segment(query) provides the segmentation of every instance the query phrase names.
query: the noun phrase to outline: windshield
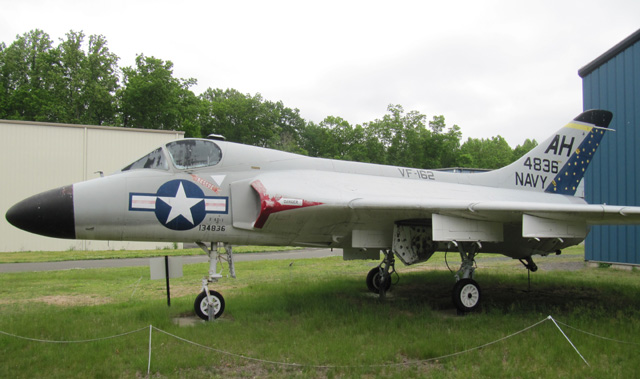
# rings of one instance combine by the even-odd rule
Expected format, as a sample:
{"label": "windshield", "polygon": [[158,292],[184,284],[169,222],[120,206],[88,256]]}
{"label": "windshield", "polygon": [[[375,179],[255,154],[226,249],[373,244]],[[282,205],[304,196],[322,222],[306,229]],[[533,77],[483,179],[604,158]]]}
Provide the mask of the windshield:
{"label": "windshield", "polygon": [[122,169],[122,171],[132,170],[137,169],[155,169],[168,170],[168,164],[164,154],[162,148],[158,148],[142,158],[136,161]]}
{"label": "windshield", "polygon": [[220,162],[222,155],[220,148],[212,141],[204,140],[185,139],[172,142],[166,145],[168,151],[176,168],[181,169],[188,169],[212,166]]}

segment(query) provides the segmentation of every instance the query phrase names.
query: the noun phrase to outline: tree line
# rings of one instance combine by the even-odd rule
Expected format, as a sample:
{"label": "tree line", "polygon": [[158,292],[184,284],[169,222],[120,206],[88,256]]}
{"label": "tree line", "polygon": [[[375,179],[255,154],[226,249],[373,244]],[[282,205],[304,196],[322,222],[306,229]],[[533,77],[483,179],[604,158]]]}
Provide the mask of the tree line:
{"label": "tree line", "polygon": [[34,30],[19,36],[9,46],[0,41],[0,119],[82,124],[183,131],[186,137],[202,137],[212,133],[224,135],[230,141],[283,150],[319,157],[424,168],[467,167],[493,169],[509,164],[537,145],[536,141],[527,140],[513,150],[501,136],[484,139],[470,138],[463,143],[461,129],[456,125],[448,127],[442,114],[429,119],[418,111],[405,111],[401,105],[390,105],[381,119],[354,125],[337,116],[328,116],[319,123],[303,119],[298,110],[287,107],[280,101],[265,100],[260,94],[244,94],[234,89],[208,89],[197,96],[191,89],[198,81],[193,78],[176,78],[173,74],[173,63],[141,54],[136,56],[135,65],[119,68],[119,57],[109,50],[106,38],[101,35],[86,36],[83,32],[70,31],[56,46],[48,34],[40,30]]}

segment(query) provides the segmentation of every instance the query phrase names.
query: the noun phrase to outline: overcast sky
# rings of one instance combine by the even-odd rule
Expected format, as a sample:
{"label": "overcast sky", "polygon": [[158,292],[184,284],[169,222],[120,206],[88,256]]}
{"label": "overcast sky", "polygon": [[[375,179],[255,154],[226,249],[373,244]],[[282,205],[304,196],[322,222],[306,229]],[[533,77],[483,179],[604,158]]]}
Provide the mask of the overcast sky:
{"label": "overcast sky", "polygon": [[191,89],[198,94],[207,88],[233,88],[243,93],[260,93],[267,100],[283,102],[285,106],[299,109],[303,118],[317,123],[329,115],[342,117],[354,125],[382,118],[389,104],[401,104],[407,111],[416,110],[428,116],[444,115],[448,125],[458,124],[466,137],[486,138],[500,134],[513,146],[531,137],[541,141],[582,111],[582,82],[577,73],[579,69],[640,28],[640,0],[520,1],[237,1],[35,0],[0,0],[0,40],[9,46],[18,35],[40,28],[57,43],[70,30],[105,35],[111,51],[120,57],[119,67],[131,66],[139,53],[174,62],[174,77],[198,79],[198,86]]}

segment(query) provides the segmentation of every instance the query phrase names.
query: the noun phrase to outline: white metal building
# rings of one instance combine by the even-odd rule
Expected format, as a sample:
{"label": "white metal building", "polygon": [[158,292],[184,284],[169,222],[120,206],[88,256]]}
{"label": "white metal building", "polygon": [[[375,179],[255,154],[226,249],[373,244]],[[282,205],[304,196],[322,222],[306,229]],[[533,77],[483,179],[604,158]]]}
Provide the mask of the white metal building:
{"label": "white metal building", "polygon": [[99,177],[101,171],[106,175],[115,172],[159,146],[172,140],[183,138],[184,132],[48,123],[0,120],[0,195],[0,211],[2,215],[0,222],[0,252],[17,251],[102,250],[137,249],[153,249],[168,246],[162,243],[106,241],[83,241],[56,239],[35,235],[19,230],[8,223],[4,216],[12,205],[25,198],[47,190],[81,181]]}

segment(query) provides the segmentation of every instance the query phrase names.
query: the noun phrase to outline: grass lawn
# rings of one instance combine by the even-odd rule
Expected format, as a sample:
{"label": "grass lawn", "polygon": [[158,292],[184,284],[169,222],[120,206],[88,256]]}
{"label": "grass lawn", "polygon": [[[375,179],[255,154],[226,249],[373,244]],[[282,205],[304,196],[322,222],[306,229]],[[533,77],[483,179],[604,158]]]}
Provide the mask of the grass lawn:
{"label": "grass lawn", "polygon": [[[203,251],[197,247],[190,249],[171,249],[149,250],[117,250],[95,251],[82,251],[70,250],[66,251],[6,252],[0,252],[0,264],[5,263],[20,263],[49,262],[79,260],[106,259],[135,258],[158,257],[167,255],[172,256],[204,255]],[[233,248],[234,253],[240,254],[247,253],[282,251],[300,249],[296,247],[251,246],[238,246]]]}
{"label": "grass lawn", "polygon": [[[531,275],[531,291],[528,290],[527,271],[516,261],[480,255],[476,278],[482,288],[483,304],[481,311],[462,317],[456,315],[451,302],[452,274],[446,270],[443,253],[417,266],[398,267],[400,278],[383,302],[367,291],[364,279],[376,261],[342,261],[340,257],[278,261],[237,262],[238,279],[224,278],[214,287],[226,297],[226,310],[221,319],[211,324],[194,320],[192,304],[208,265],[204,264],[184,265],[184,277],[171,281],[172,306],[167,308],[164,281],[150,281],[148,267],[0,274],[0,331],[39,340],[88,340],[138,330],[131,334],[107,340],[68,344],[35,342],[0,334],[0,377],[146,377],[149,360],[149,325],[202,346],[191,344],[154,329],[151,337],[151,374],[155,377],[426,377],[460,378],[477,377],[635,377],[640,363],[640,272],[585,267],[579,247],[560,256],[536,259],[541,270]],[[560,325],[590,365],[586,365],[553,323],[548,320],[513,337],[464,354],[431,360],[493,342],[546,319],[548,315],[575,328],[612,339],[603,339]],[[447,261],[455,268],[454,254],[449,254]],[[181,327],[176,320],[196,321]],[[249,357],[276,363],[245,359]]]}

